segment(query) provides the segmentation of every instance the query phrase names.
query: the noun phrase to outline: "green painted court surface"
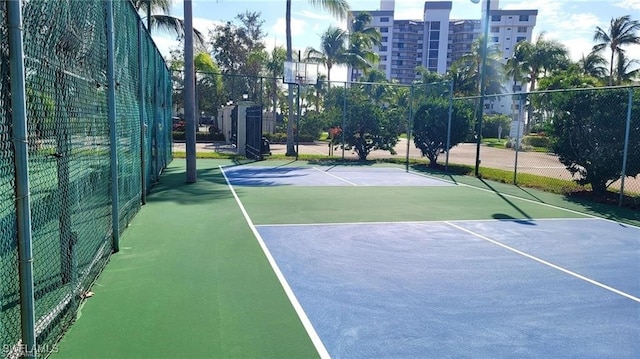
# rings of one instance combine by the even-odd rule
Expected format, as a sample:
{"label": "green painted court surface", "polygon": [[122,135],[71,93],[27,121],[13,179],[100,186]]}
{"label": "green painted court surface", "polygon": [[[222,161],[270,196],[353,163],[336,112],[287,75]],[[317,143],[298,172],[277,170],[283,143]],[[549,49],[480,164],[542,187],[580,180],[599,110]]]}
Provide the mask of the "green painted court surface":
{"label": "green painted court surface", "polygon": [[[122,236],[120,252],[114,255],[92,289],[95,294],[81,308],[76,321],[59,344],[53,358],[315,358],[318,353],[242,213],[219,167],[233,164],[223,160],[198,160],[198,184],[185,185],[184,160],[175,160],[166,171],[145,205]],[[386,222],[504,219],[586,218],[585,212],[607,216],[638,225],[637,213],[569,202],[562,197],[500,184],[483,182],[474,178],[453,178],[446,176],[441,179],[456,182],[456,186],[430,187],[356,187],[238,186],[234,187],[254,225],[281,224]],[[286,165],[273,161],[259,163],[264,166]]]}

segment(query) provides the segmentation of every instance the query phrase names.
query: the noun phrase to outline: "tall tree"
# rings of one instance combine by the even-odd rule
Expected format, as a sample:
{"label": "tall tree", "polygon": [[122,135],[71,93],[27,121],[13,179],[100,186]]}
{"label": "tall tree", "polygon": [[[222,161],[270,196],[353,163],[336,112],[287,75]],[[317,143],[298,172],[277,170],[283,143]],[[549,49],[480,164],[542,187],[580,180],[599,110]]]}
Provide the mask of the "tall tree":
{"label": "tall tree", "polygon": [[598,53],[593,51],[585,56],[584,53],[578,62],[578,66],[582,74],[604,79],[607,75],[608,68],[606,68],[607,60]]}
{"label": "tall tree", "polygon": [[640,72],[640,61],[634,59],[630,59],[626,56],[624,51],[621,51],[617,57],[616,67],[614,71],[615,84],[619,85],[631,82],[635,79],[637,79]]}
{"label": "tall tree", "polygon": [[529,71],[528,78],[530,85],[530,90],[535,90],[538,79],[543,75],[558,70],[567,62],[568,52],[565,46],[557,41],[544,39],[545,33],[541,32],[538,36],[535,42],[523,41],[518,45],[521,47],[523,61],[527,63]]}
{"label": "tall tree", "polygon": [[486,68],[487,72],[485,76],[485,93],[488,94],[502,93],[503,66],[500,60],[502,56],[499,49],[496,44],[488,46],[486,49],[482,49],[482,39],[478,38],[472,45],[471,52],[461,57],[455,65],[459,69],[466,72],[466,78],[472,81],[476,90],[474,94],[480,94],[480,80],[482,59],[486,50]]}
{"label": "tall tree", "polygon": [[[341,20],[345,19],[349,10],[349,5],[347,0],[308,0],[312,5],[323,8],[336,17]],[[286,39],[287,61],[292,61],[292,48],[291,25],[291,0],[286,0],[285,24],[286,28]],[[293,135],[293,121],[288,121],[287,130],[287,146],[286,155],[291,156],[296,154],[294,146]],[[293,119],[293,84],[289,84],[288,89],[289,119]]]}
{"label": "tall tree", "polygon": [[367,12],[362,12],[357,14],[352,22],[349,37],[349,45],[347,51],[347,61],[351,68],[349,80],[352,80],[354,71],[361,70],[365,73],[379,61],[379,55],[372,50],[372,47],[380,45],[382,37],[380,31],[374,27],[369,27],[372,20],[371,15]]}
{"label": "tall tree", "polygon": [[286,49],[281,46],[277,46],[272,49],[271,53],[269,53],[266,63],[265,68],[267,74],[271,79],[269,87],[270,87],[270,96],[272,100],[273,112],[276,113],[277,109],[277,102],[278,88],[279,78],[281,77],[286,57]]}
{"label": "tall tree", "polygon": [[305,50],[305,58],[309,61],[319,63],[325,66],[327,70],[327,80],[330,85],[331,77],[331,70],[334,64],[343,64],[347,63],[347,56],[345,44],[348,36],[347,32],[337,27],[330,26],[321,36],[321,42],[320,51],[310,47]]}
{"label": "tall tree", "polygon": [[[147,23],[151,25],[150,31],[154,29],[175,34],[180,38],[184,38],[184,21],[176,17],[170,15],[170,9],[173,2],[172,0],[131,0],[134,6],[138,12],[144,14],[148,19]],[[193,30],[198,46],[203,47],[205,42],[203,34],[194,28]]]}
{"label": "tall tree", "polygon": [[611,19],[609,28],[607,30],[597,27],[593,39],[598,42],[593,48],[593,52],[600,52],[606,49],[610,50],[609,86],[613,84],[615,67],[616,65],[615,60],[616,56],[620,56],[625,46],[636,44],[640,44],[640,36],[637,35],[640,28],[640,22],[631,19],[629,15]]}

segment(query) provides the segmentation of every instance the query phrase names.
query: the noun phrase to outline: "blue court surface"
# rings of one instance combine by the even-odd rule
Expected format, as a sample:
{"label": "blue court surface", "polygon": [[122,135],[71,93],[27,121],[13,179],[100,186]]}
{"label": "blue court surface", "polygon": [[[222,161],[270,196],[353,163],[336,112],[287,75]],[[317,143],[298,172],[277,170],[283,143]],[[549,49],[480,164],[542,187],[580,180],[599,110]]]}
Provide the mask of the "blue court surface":
{"label": "blue court surface", "polygon": [[[640,358],[640,229],[600,219],[555,219],[522,221],[497,220],[305,225],[269,225],[255,226],[260,236],[329,355],[334,358]],[[283,180],[284,172],[269,179]]]}
{"label": "blue court surface", "polygon": [[225,174],[232,185],[237,186],[357,186],[450,186],[454,184],[448,182],[405,171],[396,167],[360,168],[325,166],[301,167],[291,167],[287,166],[275,167],[253,166],[224,167]]}

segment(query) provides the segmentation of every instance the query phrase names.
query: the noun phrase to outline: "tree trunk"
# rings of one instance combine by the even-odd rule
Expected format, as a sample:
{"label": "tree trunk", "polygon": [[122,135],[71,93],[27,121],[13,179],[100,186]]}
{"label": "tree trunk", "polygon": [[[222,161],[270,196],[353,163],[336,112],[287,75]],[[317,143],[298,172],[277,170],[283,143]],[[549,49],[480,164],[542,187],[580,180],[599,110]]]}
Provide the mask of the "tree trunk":
{"label": "tree trunk", "polygon": [[[294,144],[294,133],[293,129],[294,119],[293,92],[294,84],[288,84],[288,106],[287,135],[286,156],[295,156],[296,154]],[[286,40],[287,61],[292,61],[292,49],[291,26],[291,0],[286,0]]]}
{"label": "tree trunk", "polygon": [[609,86],[612,86],[613,84],[614,72],[613,74],[614,62],[615,48],[612,47],[612,49],[610,61],[610,65],[609,82]]}

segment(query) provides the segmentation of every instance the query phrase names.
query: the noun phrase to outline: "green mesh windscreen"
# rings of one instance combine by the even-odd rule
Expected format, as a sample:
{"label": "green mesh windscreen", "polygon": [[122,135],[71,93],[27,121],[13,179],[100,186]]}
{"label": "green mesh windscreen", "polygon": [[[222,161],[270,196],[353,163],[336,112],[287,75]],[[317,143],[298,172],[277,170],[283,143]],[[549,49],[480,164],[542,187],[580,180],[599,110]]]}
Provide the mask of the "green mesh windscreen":
{"label": "green mesh windscreen", "polygon": [[6,2],[2,1],[0,5],[0,345],[0,353],[3,358],[7,353],[5,345],[9,343],[16,343],[20,338],[19,286],[18,271],[18,262],[15,203],[15,179],[13,146],[11,130],[10,110],[9,45],[7,40],[8,36]]}
{"label": "green mesh windscreen", "polygon": [[[119,232],[123,231],[140,208],[144,177],[147,191],[171,158],[171,142],[166,133],[172,117],[165,105],[171,102],[169,71],[146,30],[139,36],[140,17],[130,1],[113,1],[116,110],[116,148],[118,180],[117,198],[111,191],[111,143],[109,129],[108,104],[106,2],[101,0],[32,0],[23,2],[23,33],[28,140],[30,201],[31,209],[36,335],[41,355],[51,349],[73,319],[81,298],[106,263],[112,251],[112,204],[114,196],[118,204]],[[12,141],[11,94],[9,64],[21,55],[9,53],[6,1],[0,3],[0,197],[0,328],[1,358],[14,356],[7,348],[19,347],[21,335],[15,188],[14,146]],[[143,122],[149,125],[144,139],[142,127]]]}

